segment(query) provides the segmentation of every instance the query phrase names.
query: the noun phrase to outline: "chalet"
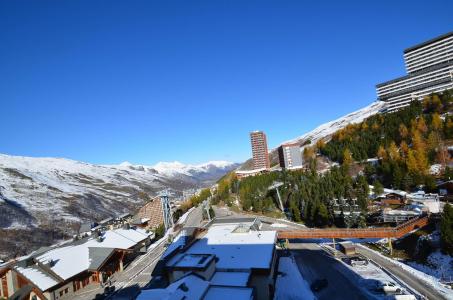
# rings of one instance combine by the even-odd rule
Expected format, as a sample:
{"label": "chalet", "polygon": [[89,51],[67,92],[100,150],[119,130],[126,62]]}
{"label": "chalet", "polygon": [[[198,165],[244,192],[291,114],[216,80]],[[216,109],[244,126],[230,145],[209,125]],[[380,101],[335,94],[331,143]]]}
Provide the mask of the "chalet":
{"label": "chalet", "polygon": [[69,299],[88,286],[105,282],[113,273],[122,271],[125,265],[144,251],[151,242],[152,234],[137,228],[131,228],[125,227],[96,233],[91,236],[40,249],[28,255],[10,263],[0,269],[0,297],[10,297],[20,299],[37,299],[48,300]]}

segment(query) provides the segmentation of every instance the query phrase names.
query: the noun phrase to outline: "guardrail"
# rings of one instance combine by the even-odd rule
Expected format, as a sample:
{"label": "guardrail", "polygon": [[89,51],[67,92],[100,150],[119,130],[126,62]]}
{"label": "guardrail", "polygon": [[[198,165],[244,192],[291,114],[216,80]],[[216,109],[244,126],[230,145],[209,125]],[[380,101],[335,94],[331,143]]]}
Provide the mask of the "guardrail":
{"label": "guardrail", "polygon": [[379,228],[368,228],[346,229],[310,229],[310,228],[298,230],[282,230],[278,231],[278,238],[280,239],[317,238],[397,238],[401,237],[415,229],[426,226],[429,222],[428,216],[424,216],[415,218],[395,227]]}

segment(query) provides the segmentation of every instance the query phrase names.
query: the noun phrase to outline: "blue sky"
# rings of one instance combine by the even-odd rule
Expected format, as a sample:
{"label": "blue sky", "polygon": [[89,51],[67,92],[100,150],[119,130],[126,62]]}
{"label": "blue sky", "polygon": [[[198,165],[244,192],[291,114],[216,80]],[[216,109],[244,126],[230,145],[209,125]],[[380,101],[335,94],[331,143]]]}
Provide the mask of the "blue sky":
{"label": "blue sky", "polygon": [[402,49],[452,30],[453,1],[320,1],[209,1],[0,1],[0,153],[15,155],[64,157],[95,163],[118,163],[124,161],[146,164],[177,160],[188,163],[197,163],[209,160],[242,161],[250,157],[249,131],[260,129],[267,133],[270,147],[300,135],[321,124],[367,105],[376,99],[375,84],[405,74]]}

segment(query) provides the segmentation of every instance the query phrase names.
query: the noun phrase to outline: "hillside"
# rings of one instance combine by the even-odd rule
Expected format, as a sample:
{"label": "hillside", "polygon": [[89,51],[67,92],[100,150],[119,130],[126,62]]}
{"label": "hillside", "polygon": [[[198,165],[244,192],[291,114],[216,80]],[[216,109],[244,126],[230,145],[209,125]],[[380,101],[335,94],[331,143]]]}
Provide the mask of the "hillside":
{"label": "hillside", "polygon": [[[377,101],[361,109],[329,122],[325,123],[306,133],[296,138],[284,142],[280,144],[293,143],[297,143],[301,145],[309,144],[307,145],[313,145],[321,139],[328,140],[337,131],[344,128],[350,124],[356,124],[362,122],[367,118],[378,113],[383,108],[385,104],[384,102]],[[278,159],[277,148],[270,150],[271,165],[277,164]],[[252,169],[252,162],[251,159],[245,162],[240,168],[244,170]]]}
{"label": "hillside", "polygon": [[[163,189],[170,188],[177,193],[189,189],[206,187],[211,185],[226,173],[236,168],[238,164],[221,161],[214,161],[199,165],[185,165],[179,162],[165,163],[159,163],[154,166],[133,165],[127,162],[119,165],[97,165],[61,158],[35,158],[4,155],[0,154],[0,223],[0,235],[23,233],[26,236],[38,233],[45,229],[52,229],[52,234],[57,239],[67,234],[71,235],[79,223],[88,220],[97,220],[113,215],[128,211],[134,211],[147,199]],[[2,243],[6,243],[7,239],[2,236]],[[0,259],[2,255],[0,246]]]}
{"label": "hillside", "polygon": [[[345,118],[321,126],[319,130],[308,134],[294,141],[299,141],[310,136],[314,139],[311,144],[304,147],[304,158],[308,168],[294,171],[272,172],[239,180],[233,175],[227,176],[219,182],[219,191],[215,201],[222,201],[229,205],[238,205],[242,210],[270,214],[279,212],[276,193],[268,189],[276,181],[283,183],[279,188],[279,195],[288,217],[296,221],[302,221],[311,226],[321,227],[335,225],[339,227],[364,227],[373,217],[368,215],[370,200],[370,185],[375,187],[374,193],[380,194],[383,187],[405,190],[411,192],[422,187],[425,192],[437,192],[437,181],[450,180],[453,172],[451,168],[453,159],[448,147],[453,145],[453,91],[447,91],[441,94],[434,94],[427,97],[422,102],[414,101],[408,106],[396,112],[381,114],[366,113],[361,122],[353,122],[362,118],[350,118],[347,123]],[[318,166],[321,157],[335,163],[327,169],[320,171]],[[323,136],[323,142],[313,143]],[[333,199],[343,199],[341,205]]]}

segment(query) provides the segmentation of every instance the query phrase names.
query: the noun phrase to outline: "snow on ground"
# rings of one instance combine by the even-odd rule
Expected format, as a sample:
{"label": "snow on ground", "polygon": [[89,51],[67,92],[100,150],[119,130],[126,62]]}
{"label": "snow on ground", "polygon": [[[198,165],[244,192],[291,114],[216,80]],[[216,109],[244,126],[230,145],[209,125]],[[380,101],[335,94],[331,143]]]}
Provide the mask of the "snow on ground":
{"label": "snow on ground", "polygon": [[440,281],[445,280],[449,281],[453,280],[453,257],[449,255],[442,253],[439,249],[429,255],[427,259],[427,264],[421,264],[414,262],[407,262],[405,263],[417,270],[432,276],[440,280]]}
{"label": "snow on ground", "polygon": [[[4,155],[0,153],[0,206],[5,206],[10,211],[15,211],[5,220],[0,220],[0,226],[4,228],[17,227],[21,224],[29,226],[31,222],[38,224],[47,216],[50,208],[54,215],[71,222],[79,222],[81,215],[83,220],[101,214],[108,214],[121,213],[120,206],[125,210],[135,209],[144,200],[137,196],[142,192],[149,194],[168,188],[179,190],[197,188],[208,185],[236,167],[234,163],[223,161],[215,161],[197,165],[185,165],[181,163],[161,163],[154,166],[133,165],[127,162],[117,165],[96,165],[63,158],[40,158]],[[29,216],[30,222],[25,222],[22,216]]]}
{"label": "snow on ground", "polygon": [[[395,281],[395,280],[388,275],[383,271],[375,265],[370,262],[366,265],[355,265],[353,268],[351,265],[344,263],[347,267],[355,273],[359,275],[358,281],[360,287],[373,297],[379,299],[388,299],[389,297],[384,294],[380,289],[381,285],[385,283],[393,283],[399,286]],[[400,287],[403,292],[405,287]]]}
{"label": "snow on ground", "polygon": [[337,131],[345,127],[349,124],[359,123],[369,117],[378,113],[385,105],[385,103],[378,101],[379,102],[374,102],[366,107],[330,122],[326,123],[303,135],[299,137],[289,141],[284,142],[283,144],[288,143],[293,143],[297,142],[310,140],[311,144],[315,144],[318,140],[323,138],[328,137]]}
{"label": "snow on ground", "polygon": [[274,300],[305,300],[316,299],[309,286],[300,273],[296,263],[294,257],[281,257],[279,260],[279,265],[278,270],[279,274],[276,281],[276,287]]}
{"label": "snow on ground", "polygon": [[212,161],[205,163],[197,165],[186,165],[177,161],[172,162],[160,162],[155,165],[150,167],[157,171],[161,174],[164,174],[168,176],[172,176],[180,174],[185,174],[183,175],[191,176],[195,172],[205,172],[211,168],[226,169],[230,168],[230,167],[235,164],[227,161]]}
{"label": "snow on ground", "polygon": [[270,225],[270,227],[279,228],[284,228],[288,227],[288,225],[279,223],[274,223]]}
{"label": "snow on ground", "polygon": [[447,299],[453,300],[453,290],[449,289],[444,285],[440,283],[438,279],[425,273],[415,269],[407,264],[401,262],[390,258],[384,255],[379,252],[362,245],[357,245],[358,247],[362,247],[368,249],[366,250],[372,251],[378,255],[398,266],[410,273],[414,276],[425,282],[437,290],[443,293]]}

